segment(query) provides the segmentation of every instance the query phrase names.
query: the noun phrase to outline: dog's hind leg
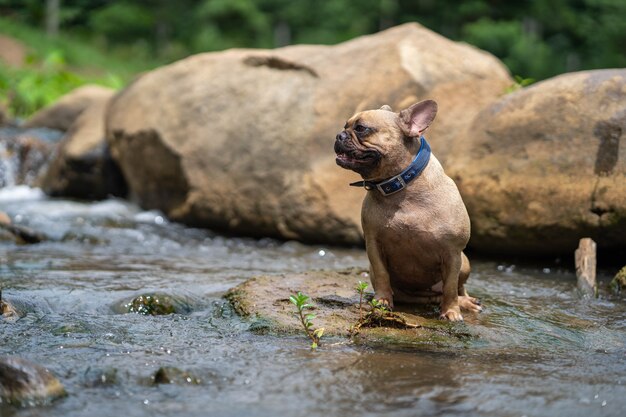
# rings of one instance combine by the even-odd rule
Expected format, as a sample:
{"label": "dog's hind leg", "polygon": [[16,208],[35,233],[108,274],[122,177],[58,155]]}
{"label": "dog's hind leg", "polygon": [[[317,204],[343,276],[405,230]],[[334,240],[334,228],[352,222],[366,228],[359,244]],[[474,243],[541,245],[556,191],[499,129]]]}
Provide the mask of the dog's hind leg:
{"label": "dog's hind leg", "polygon": [[464,310],[475,312],[481,312],[482,310],[481,303],[479,299],[469,296],[465,288],[465,284],[469,277],[471,269],[469,261],[466,255],[462,251],[461,255],[462,259],[460,272],[459,273],[458,288],[459,302],[459,306]]}

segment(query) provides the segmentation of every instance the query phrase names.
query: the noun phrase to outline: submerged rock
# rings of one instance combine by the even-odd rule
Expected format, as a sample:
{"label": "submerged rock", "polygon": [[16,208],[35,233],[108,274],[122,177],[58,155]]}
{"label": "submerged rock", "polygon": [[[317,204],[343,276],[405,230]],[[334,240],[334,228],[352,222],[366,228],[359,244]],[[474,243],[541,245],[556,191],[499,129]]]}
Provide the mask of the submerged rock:
{"label": "submerged rock", "polygon": [[158,369],[152,378],[155,384],[165,384],[188,385],[197,385],[201,383],[201,380],[188,371],[182,370],[178,368],[169,366],[165,366]]}
{"label": "submerged rock", "polygon": [[118,383],[118,370],[115,368],[103,368],[105,369],[97,368],[93,369],[90,367],[85,372],[83,376],[83,386],[90,388],[114,386]]}
{"label": "submerged rock", "polygon": [[140,295],[130,300],[123,301],[118,303],[113,306],[113,310],[118,313],[134,313],[144,315],[150,315],[155,316],[159,315],[180,314],[189,314],[192,310],[192,300],[184,296],[172,295],[161,293],[150,293]]}
{"label": "submerged rock", "polygon": [[21,244],[28,244],[39,243],[47,239],[45,235],[27,227],[13,224],[9,216],[5,212],[0,212],[0,240],[12,240],[16,243]]}
{"label": "submerged rock", "polygon": [[[251,330],[259,332],[282,333],[286,334],[303,333],[303,327],[295,314],[296,310],[288,297],[298,292],[310,296],[313,309],[307,311],[316,316],[313,320],[315,328],[324,328],[324,337],[341,336],[348,337],[353,328],[359,321],[359,296],[355,289],[359,280],[369,281],[362,271],[351,270],[342,272],[328,271],[314,271],[297,274],[274,276],[264,276],[251,279],[230,290],[225,296],[238,314],[251,320]],[[399,305],[394,316],[371,327],[361,327],[355,340],[368,344],[388,344],[426,347],[430,346],[449,347],[462,345],[476,336],[462,323],[450,323],[436,319],[435,307]],[[364,301],[362,313],[364,317],[369,308]]]}
{"label": "submerged rock", "polygon": [[4,403],[17,406],[29,406],[46,404],[56,399],[66,395],[65,389],[59,380],[46,369],[40,366],[20,358],[12,357],[0,357],[0,404]]}
{"label": "submerged rock", "polygon": [[128,183],[130,192],[143,207],[162,210],[173,221],[247,235],[276,237],[294,240],[354,244],[362,244],[360,213],[363,190],[347,186],[358,176],[336,166],[333,145],[335,135],[354,112],[388,104],[398,111],[420,99],[431,98],[439,103],[439,116],[429,132],[429,139],[437,156],[444,161],[457,133],[480,109],[498,96],[512,82],[505,67],[494,56],[467,45],[451,41],[413,22],[333,46],[300,45],[270,50],[234,50],[196,55],[142,75],[112,100],[107,113],[107,139]]}
{"label": "submerged rock", "polygon": [[598,251],[622,250],[626,245],[626,154],[623,149],[626,129],[626,69],[610,69],[565,74],[536,84],[505,96],[482,111],[461,135],[455,148],[448,173],[455,179],[468,209],[472,223],[471,247],[486,252],[551,255],[573,253],[581,237],[590,236],[598,245]]}

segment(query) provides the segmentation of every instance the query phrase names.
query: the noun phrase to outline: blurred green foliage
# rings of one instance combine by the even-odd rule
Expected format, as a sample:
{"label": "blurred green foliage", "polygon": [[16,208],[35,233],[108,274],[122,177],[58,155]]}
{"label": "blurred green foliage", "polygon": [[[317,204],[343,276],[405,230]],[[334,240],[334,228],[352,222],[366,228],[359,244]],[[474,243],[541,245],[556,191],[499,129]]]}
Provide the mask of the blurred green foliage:
{"label": "blurred green foliage", "polygon": [[27,58],[23,66],[17,68],[4,65],[0,62],[0,105],[8,109],[13,116],[26,117],[42,107],[53,102],[62,95],[83,84],[94,83],[114,88],[120,88],[139,72],[157,64],[155,61],[122,59],[102,52],[88,43],[67,35],[60,36],[55,39],[48,38],[43,31],[0,17],[0,34],[6,34],[22,41],[28,48]]}
{"label": "blurred green foliage", "polygon": [[13,68],[0,65],[0,103],[5,107],[15,116],[24,117],[53,102],[59,97],[75,88],[88,82],[94,82],[115,88],[120,88],[123,83],[121,79],[113,74],[109,74],[105,77],[93,78],[87,78],[69,70],[61,50],[53,50],[42,58],[32,55],[28,56],[27,61],[22,68]]}
{"label": "blurred green foliage", "polygon": [[[539,80],[565,72],[587,69],[626,66],[626,0],[526,0],[514,2],[503,0],[327,0],[94,0],[62,0],[58,15],[61,35],[58,39],[27,40],[18,28],[29,26],[43,29],[46,16],[46,0],[0,0],[0,32],[7,32],[34,45],[39,56],[45,57],[54,49],[61,50],[69,67],[88,65],[105,69],[126,80],[131,73],[178,59],[193,53],[236,47],[258,47],[267,48],[300,43],[332,44],[407,22],[417,22],[453,40],[464,41],[494,54],[506,64],[512,73]],[[82,39],[81,47],[74,39]]]}

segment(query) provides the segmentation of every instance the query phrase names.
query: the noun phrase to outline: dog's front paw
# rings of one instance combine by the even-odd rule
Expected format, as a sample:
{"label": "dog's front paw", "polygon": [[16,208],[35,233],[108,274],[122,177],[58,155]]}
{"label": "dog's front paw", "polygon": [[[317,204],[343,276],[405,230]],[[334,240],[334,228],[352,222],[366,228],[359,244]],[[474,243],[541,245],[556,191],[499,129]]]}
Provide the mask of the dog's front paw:
{"label": "dog's front paw", "polygon": [[386,308],[391,310],[394,306],[393,301],[393,297],[391,294],[383,293],[376,292],[373,299],[377,301],[378,303]]}
{"label": "dog's front paw", "polygon": [[440,316],[440,319],[451,321],[463,321],[463,318],[461,314],[460,309],[457,305],[456,307],[453,307],[443,310]]}

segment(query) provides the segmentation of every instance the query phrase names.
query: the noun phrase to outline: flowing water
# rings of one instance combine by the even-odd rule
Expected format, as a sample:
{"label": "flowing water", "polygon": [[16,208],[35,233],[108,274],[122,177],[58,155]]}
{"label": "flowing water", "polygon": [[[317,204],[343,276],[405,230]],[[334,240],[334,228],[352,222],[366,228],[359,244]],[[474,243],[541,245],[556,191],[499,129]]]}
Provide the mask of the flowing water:
{"label": "flowing water", "polygon": [[[253,276],[324,268],[366,267],[368,261],[362,250],[303,245],[296,243],[226,237],[168,222],[160,213],[143,211],[121,199],[88,204],[47,198],[33,188],[17,187],[0,189],[0,211],[8,212],[15,222],[46,233],[50,241],[26,247],[0,241],[0,280],[5,296],[27,313],[17,321],[0,321],[0,355],[16,355],[48,367],[63,383],[70,395],[49,405],[26,408],[0,408],[1,417],[138,416],[431,416],[436,415],[481,416],[626,416],[626,301],[603,292],[600,300],[581,300],[575,289],[573,272],[547,264],[527,269],[493,261],[475,261],[469,291],[483,300],[487,311],[465,321],[480,337],[461,349],[422,350],[395,346],[364,347],[338,337],[312,352],[305,337],[263,335],[250,332],[248,323],[238,317],[221,297],[226,290]],[[189,313],[160,316],[121,313],[120,308],[137,295],[158,292],[181,298],[189,307]],[[152,378],[158,368],[170,366],[188,373],[189,382],[155,385]],[[600,285],[605,285],[609,276],[602,276]]]}

